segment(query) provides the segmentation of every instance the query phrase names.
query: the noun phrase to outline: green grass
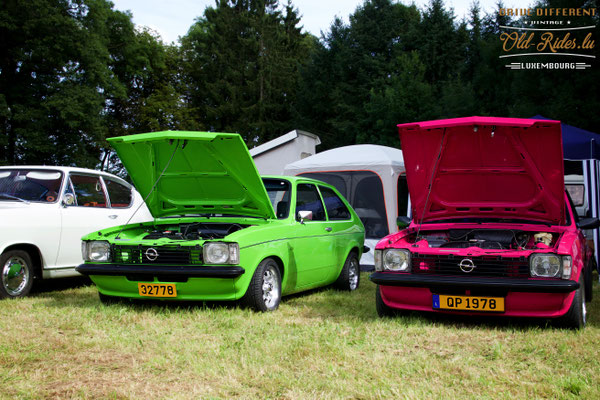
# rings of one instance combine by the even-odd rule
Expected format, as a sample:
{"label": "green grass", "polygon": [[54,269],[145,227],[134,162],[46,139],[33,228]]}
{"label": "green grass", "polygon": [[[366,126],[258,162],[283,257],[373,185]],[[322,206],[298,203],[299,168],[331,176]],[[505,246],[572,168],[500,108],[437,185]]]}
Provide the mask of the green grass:
{"label": "green grass", "polygon": [[360,290],[354,293],[343,293],[328,289],[285,298],[277,312],[261,314],[231,306],[179,306],[119,304],[105,307],[99,301],[95,287],[89,286],[38,293],[28,298],[0,302],[0,398],[153,398],[275,398],[280,399],[319,398],[565,398],[600,399],[600,291],[596,282],[594,303],[588,304],[588,326],[581,332],[556,329],[544,323],[526,323],[501,319],[443,318],[417,314],[381,320],[375,315],[374,286],[363,273]]}

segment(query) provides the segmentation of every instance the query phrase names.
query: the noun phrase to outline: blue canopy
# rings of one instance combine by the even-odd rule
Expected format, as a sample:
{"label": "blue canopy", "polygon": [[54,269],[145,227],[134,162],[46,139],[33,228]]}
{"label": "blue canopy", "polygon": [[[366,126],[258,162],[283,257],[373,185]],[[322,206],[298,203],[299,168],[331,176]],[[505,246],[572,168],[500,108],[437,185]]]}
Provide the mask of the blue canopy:
{"label": "blue canopy", "polygon": [[[586,160],[593,159],[600,160],[600,135],[592,132],[569,125],[561,123],[563,145],[564,159],[569,160]],[[535,115],[532,119],[550,119],[539,115]]]}

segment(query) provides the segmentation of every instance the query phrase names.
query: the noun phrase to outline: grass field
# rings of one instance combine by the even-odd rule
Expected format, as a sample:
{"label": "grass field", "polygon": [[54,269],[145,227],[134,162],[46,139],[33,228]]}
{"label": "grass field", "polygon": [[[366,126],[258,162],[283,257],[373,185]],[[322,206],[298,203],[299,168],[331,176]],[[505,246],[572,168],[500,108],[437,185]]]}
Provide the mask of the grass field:
{"label": "grass field", "polygon": [[274,398],[278,399],[331,398],[600,398],[600,290],[595,282],[595,299],[588,307],[588,327],[580,332],[555,329],[543,323],[530,323],[500,319],[435,318],[422,315],[412,315],[389,319],[379,319],[375,312],[374,286],[363,272],[359,292],[343,293],[327,289],[283,299],[279,311],[261,314],[231,306],[179,306],[118,304],[106,307],[100,304],[94,285],[38,292],[29,298],[0,302],[0,398],[112,398],[116,399],[209,398]]}

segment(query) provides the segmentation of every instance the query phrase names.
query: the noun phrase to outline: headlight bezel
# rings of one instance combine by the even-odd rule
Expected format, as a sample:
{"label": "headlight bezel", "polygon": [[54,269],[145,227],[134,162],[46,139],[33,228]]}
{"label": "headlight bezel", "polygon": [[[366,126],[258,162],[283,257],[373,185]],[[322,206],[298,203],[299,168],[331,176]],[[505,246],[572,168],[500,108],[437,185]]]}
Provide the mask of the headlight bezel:
{"label": "headlight bezel", "polygon": [[[396,272],[411,272],[411,253],[408,249],[388,248],[386,249],[376,249],[374,254],[375,262],[375,270],[381,272],[385,271]],[[394,262],[394,257],[401,260]]]}
{"label": "headlight bezel", "polygon": [[[216,265],[237,265],[240,261],[239,244],[234,242],[226,242],[216,241],[214,242],[205,242],[202,249],[203,261],[205,264]],[[227,258],[217,259],[213,252],[219,249],[222,251],[222,255],[226,253]]]}
{"label": "headlight bezel", "polygon": [[82,241],[82,256],[85,262],[110,262],[112,259],[112,255],[111,246],[109,242],[104,240],[93,240],[89,241]]}
{"label": "headlight bezel", "polygon": [[[569,279],[571,274],[571,268],[565,269],[564,267],[566,263],[570,265],[571,257],[569,256],[563,256],[553,253],[533,253],[529,259],[529,272],[531,277],[536,278],[556,278]],[[540,263],[542,263],[541,267],[544,267],[544,261],[546,261],[546,268],[552,268],[553,273],[545,273],[535,269],[536,267],[540,267]]]}

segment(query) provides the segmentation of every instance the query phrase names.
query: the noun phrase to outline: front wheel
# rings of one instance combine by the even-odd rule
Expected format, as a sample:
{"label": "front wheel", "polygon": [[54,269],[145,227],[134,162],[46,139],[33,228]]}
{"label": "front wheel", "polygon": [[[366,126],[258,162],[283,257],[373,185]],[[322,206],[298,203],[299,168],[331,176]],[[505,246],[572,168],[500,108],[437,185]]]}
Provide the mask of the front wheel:
{"label": "front wheel", "polygon": [[586,323],[586,315],[587,313],[585,301],[585,282],[584,273],[581,272],[579,282],[580,286],[575,293],[571,306],[565,315],[557,321],[560,327],[568,328],[577,330],[583,328]]}
{"label": "front wheel", "polygon": [[397,315],[397,311],[394,309],[385,304],[385,303],[381,295],[380,287],[379,284],[376,288],[376,310],[379,317],[392,317]]}
{"label": "front wheel", "polygon": [[356,290],[359,286],[360,280],[360,267],[358,259],[355,253],[353,252],[348,255],[348,256],[341,271],[339,276],[336,281],[334,285],[338,290],[352,291]]}
{"label": "front wheel", "polygon": [[26,296],[30,291],[33,285],[34,271],[30,255],[26,252],[22,250],[11,250],[4,253],[0,258],[0,298],[14,298]]}
{"label": "front wheel", "polygon": [[281,298],[281,277],[277,263],[272,258],[267,258],[260,263],[256,269],[246,293],[241,301],[249,307],[261,312],[273,311],[278,308]]}

